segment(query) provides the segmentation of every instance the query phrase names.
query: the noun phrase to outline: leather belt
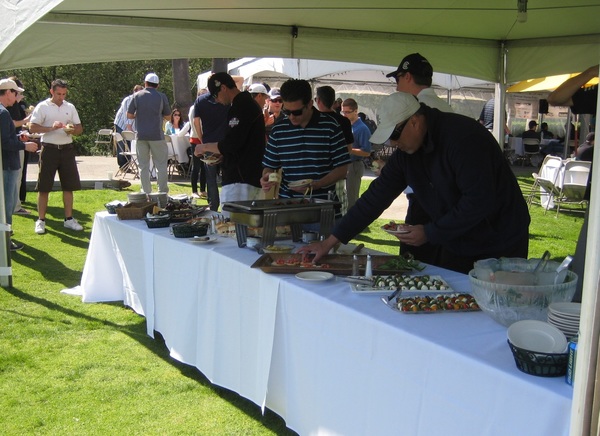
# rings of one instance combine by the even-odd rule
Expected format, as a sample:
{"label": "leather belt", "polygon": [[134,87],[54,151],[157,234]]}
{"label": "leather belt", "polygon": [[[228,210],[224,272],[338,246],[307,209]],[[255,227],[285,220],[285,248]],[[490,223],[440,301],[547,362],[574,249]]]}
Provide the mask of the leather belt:
{"label": "leather belt", "polygon": [[44,142],[42,142],[41,145],[45,147],[59,149],[59,150],[72,148],[73,147],[73,143],[65,144],[55,144]]}

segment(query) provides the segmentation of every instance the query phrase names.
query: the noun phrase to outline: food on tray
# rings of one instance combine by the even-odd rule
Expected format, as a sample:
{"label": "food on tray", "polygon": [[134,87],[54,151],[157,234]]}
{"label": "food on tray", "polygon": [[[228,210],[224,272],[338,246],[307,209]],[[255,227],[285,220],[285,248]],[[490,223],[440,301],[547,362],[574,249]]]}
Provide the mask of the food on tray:
{"label": "food on tray", "polygon": [[71,123],[67,123],[63,128],[63,129],[67,134],[71,134],[74,130],[74,125]]}
{"label": "food on tray", "polygon": [[378,275],[373,278],[373,288],[385,288],[390,290],[394,290],[398,289],[410,291],[427,291],[431,290],[444,291],[451,289],[449,285],[441,277],[425,275],[421,276],[412,276],[404,274],[396,274],[398,275],[384,276]]}
{"label": "food on tray", "polygon": [[328,263],[315,264],[310,261],[310,255],[304,254],[293,254],[293,255],[278,258],[271,263],[272,266],[281,267],[297,266],[303,268],[312,268],[327,269],[331,267]]}
{"label": "food on tray", "polygon": [[216,227],[217,232],[222,235],[229,236],[234,236],[236,233],[235,224],[231,222],[223,222],[217,224]]}
{"label": "food on tray", "polygon": [[396,257],[392,257],[388,260],[381,264],[376,266],[377,269],[388,270],[405,270],[409,271],[414,269],[420,271],[421,271],[426,267],[422,265],[418,261],[411,257],[398,256]]}
{"label": "food on tray", "polygon": [[282,199],[278,200],[273,203],[276,206],[298,205],[303,204],[310,204],[310,200],[308,199],[303,198],[301,199]]}
{"label": "food on tray", "polygon": [[402,312],[426,312],[449,311],[474,311],[480,309],[472,295],[468,294],[442,294],[435,296],[431,296],[401,297],[397,298],[395,304],[398,310]]}
{"label": "food on tray", "polygon": [[409,230],[407,229],[405,224],[403,224],[395,223],[394,221],[390,221],[390,222],[382,226],[382,230],[383,230],[391,234],[398,234],[409,233]]}
{"label": "food on tray", "polygon": [[268,253],[284,253],[291,252],[295,246],[291,245],[266,245],[268,246],[264,247],[264,251]]}

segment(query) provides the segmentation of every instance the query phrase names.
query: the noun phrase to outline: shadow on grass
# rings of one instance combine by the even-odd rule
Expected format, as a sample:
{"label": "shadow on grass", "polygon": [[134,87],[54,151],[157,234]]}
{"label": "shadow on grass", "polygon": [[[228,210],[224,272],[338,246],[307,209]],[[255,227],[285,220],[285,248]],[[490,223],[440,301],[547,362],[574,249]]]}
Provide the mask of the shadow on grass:
{"label": "shadow on grass", "polygon": [[65,287],[71,287],[73,283],[78,281],[81,275],[81,271],[69,268],[49,253],[38,249],[30,245],[26,245],[23,250],[11,253],[11,256],[13,261],[33,270],[39,271],[42,276],[47,280],[51,282],[59,283]]}
{"label": "shadow on grass", "polygon": [[[8,293],[21,300],[42,306],[50,310],[58,312],[66,316],[81,319],[91,323],[95,323],[118,331],[133,339],[167,363],[178,369],[183,376],[195,381],[208,388],[221,398],[226,401],[251,418],[259,422],[265,427],[277,434],[286,435],[297,435],[291,430],[286,428],[284,420],[277,414],[266,408],[263,416],[259,406],[251,401],[228,389],[214,385],[195,367],[180,362],[170,357],[164,339],[160,333],[155,331],[155,340],[146,334],[145,317],[139,316],[139,322],[129,324],[125,326],[79,312],[43,298],[37,297],[13,287],[14,288],[2,288]],[[120,303],[99,303],[118,308],[126,308]],[[28,316],[27,314],[18,313],[22,316]],[[47,321],[55,322],[54,318]]]}

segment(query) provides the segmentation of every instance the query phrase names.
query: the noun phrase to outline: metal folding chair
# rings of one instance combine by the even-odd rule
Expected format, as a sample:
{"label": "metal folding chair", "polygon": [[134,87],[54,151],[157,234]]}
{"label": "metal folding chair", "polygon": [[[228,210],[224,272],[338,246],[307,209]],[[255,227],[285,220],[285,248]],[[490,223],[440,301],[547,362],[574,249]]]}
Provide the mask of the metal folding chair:
{"label": "metal folding chair", "polygon": [[[138,162],[137,161],[137,155],[129,146],[129,142],[125,140],[125,136],[122,135],[125,131],[121,133],[115,132],[114,134],[116,142],[122,141],[124,145],[124,151],[119,153],[127,159],[127,163],[121,166],[117,172],[114,177],[116,178],[120,176],[125,178],[127,174],[133,174],[133,179],[138,179],[140,178]],[[132,139],[128,141],[132,141],[135,137],[135,132],[128,132],[127,136]],[[131,142],[132,146],[134,142]]]}

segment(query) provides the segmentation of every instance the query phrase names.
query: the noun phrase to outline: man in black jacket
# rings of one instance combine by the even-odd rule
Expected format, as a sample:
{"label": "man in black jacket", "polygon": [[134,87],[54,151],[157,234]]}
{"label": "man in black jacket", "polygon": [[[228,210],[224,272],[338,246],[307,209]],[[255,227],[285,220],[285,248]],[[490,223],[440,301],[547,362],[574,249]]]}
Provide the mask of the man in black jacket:
{"label": "man in black jacket", "polygon": [[195,155],[208,152],[215,153],[223,156],[222,166],[222,178],[221,201],[225,202],[249,200],[257,198],[261,191],[262,159],[264,152],[266,139],[264,119],[262,109],[247,91],[241,92],[237,87],[232,77],[226,73],[220,72],[212,75],[208,80],[208,88],[210,93],[217,102],[226,105],[231,105],[228,114],[228,125],[223,139],[218,142],[198,144],[195,149]]}
{"label": "man in black jacket", "polygon": [[331,236],[323,242],[304,247],[303,251],[316,251],[315,262],[339,241],[346,243],[378,217],[409,184],[415,195],[431,219],[430,223],[404,226],[407,233],[397,236],[400,241],[410,245],[419,246],[429,241],[442,247],[437,266],[465,273],[472,269],[474,261],[485,258],[512,257],[528,257],[528,231],[530,220],[527,206],[517,182],[496,141],[483,126],[473,120],[458,114],[445,113],[421,104],[410,94],[398,92],[387,97],[380,108],[378,128],[371,138],[372,143],[382,143],[388,140],[397,148],[378,177],[334,229]]}

